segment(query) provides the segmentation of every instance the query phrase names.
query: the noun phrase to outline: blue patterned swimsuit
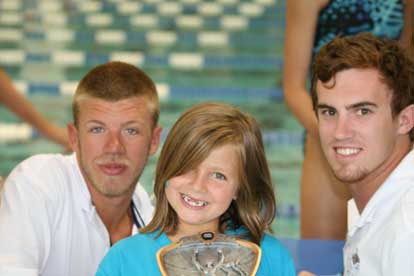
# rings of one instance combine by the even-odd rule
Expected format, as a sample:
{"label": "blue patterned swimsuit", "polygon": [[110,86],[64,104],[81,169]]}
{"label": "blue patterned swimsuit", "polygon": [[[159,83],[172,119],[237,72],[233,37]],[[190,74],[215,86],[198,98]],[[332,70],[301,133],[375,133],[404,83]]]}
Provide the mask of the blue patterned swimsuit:
{"label": "blue patterned swimsuit", "polygon": [[338,35],[346,36],[356,34],[360,32],[369,32],[380,37],[388,37],[394,39],[398,39],[402,30],[404,22],[403,9],[404,11],[404,5],[402,0],[332,0],[319,14],[316,37],[315,36],[314,54],[326,43],[333,39]]}

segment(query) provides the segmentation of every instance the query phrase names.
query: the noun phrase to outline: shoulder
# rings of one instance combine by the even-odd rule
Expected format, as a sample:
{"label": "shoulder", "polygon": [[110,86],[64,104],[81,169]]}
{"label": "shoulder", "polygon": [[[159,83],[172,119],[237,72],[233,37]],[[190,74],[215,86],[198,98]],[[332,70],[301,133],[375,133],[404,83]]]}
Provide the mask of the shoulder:
{"label": "shoulder", "polygon": [[15,167],[5,181],[5,189],[11,188],[16,189],[19,187],[24,187],[28,189],[28,191],[33,190],[43,191],[47,193],[54,190],[59,191],[68,179],[73,177],[75,168],[76,168],[74,155],[66,156],[59,154],[42,154],[38,155],[35,155],[23,161]]}
{"label": "shoulder", "polygon": [[[414,247],[414,184],[413,187],[401,191],[396,202],[392,207],[388,215],[381,220],[378,221],[373,231],[377,231],[374,237],[382,242],[383,247],[387,249],[388,252],[393,252],[393,249],[404,247]],[[391,208],[389,205],[388,208]]]}
{"label": "shoulder", "polygon": [[35,169],[42,168],[46,165],[58,163],[60,162],[64,162],[65,156],[61,154],[39,154],[29,157],[21,162],[16,168],[24,170],[24,169],[37,168]]}
{"label": "shoulder", "polygon": [[156,233],[140,233],[117,242],[109,251],[104,258],[99,266],[98,271],[96,275],[155,275],[159,273],[159,271],[156,259],[156,254],[162,244],[160,241],[163,237],[156,238]]}
{"label": "shoulder", "polygon": [[404,194],[400,202],[400,211],[403,225],[407,227],[405,228],[412,234],[414,234],[414,185],[411,186]]}
{"label": "shoulder", "polygon": [[41,154],[30,157],[23,161],[14,168],[9,177],[10,178],[16,177],[24,175],[37,176],[46,176],[55,174],[68,169],[73,166],[74,155],[67,156],[59,154]]}
{"label": "shoulder", "polygon": [[314,9],[320,10],[324,8],[329,4],[331,0],[315,0],[311,1],[307,0],[288,0],[287,3],[288,5],[301,8],[316,8]]}
{"label": "shoulder", "polygon": [[288,251],[282,243],[276,238],[275,237],[268,234],[265,234],[262,240],[261,245],[263,255],[268,255],[273,257],[271,258],[278,258],[282,260],[286,260],[291,259],[290,255]]}
{"label": "shoulder", "polygon": [[127,248],[136,244],[147,245],[152,245],[156,240],[156,233],[154,232],[152,233],[139,233],[124,239],[118,242],[115,246],[117,246]]}
{"label": "shoulder", "polygon": [[[121,240],[114,245],[111,249],[111,251],[115,251],[119,254],[126,255],[131,254],[136,256],[149,254],[149,252],[156,251],[162,246],[162,241],[164,237],[163,233],[160,237],[157,237],[157,232],[151,233],[139,233],[129,237]],[[136,250],[138,248],[141,250]]]}
{"label": "shoulder", "polygon": [[380,242],[381,246],[375,248],[381,255],[381,259],[387,259],[387,265],[383,267],[383,271],[384,275],[411,275],[411,273],[414,269],[414,263],[412,260],[412,250],[414,247],[414,188],[404,191],[403,195],[400,199],[395,210],[390,217],[385,220],[382,225],[378,225],[378,227],[383,229],[376,237],[375,241]]}
{"label": "shoulder", "polygon": [[[265,233],[263,236],[262,241],[261,239],[260,247],[262,251],[262,256],[267,255],[274,257],[286,258],[289,259],[290,257],[289,253],[283,244],[275,237],[269,234]],[[247,230],[243,226],[239,228],[234,230],[230,230],[226,231],[226,234],[231,235],[242,236],[246,234],[247,234]]]}
{"label": "shoulder", "polygon": [[278,239],[268,234],[265,234],[261,242],[262,255],[261,262],[258,275],[272,275],[295,276],[295,270],[293,260],[288,251],[282,244]]}

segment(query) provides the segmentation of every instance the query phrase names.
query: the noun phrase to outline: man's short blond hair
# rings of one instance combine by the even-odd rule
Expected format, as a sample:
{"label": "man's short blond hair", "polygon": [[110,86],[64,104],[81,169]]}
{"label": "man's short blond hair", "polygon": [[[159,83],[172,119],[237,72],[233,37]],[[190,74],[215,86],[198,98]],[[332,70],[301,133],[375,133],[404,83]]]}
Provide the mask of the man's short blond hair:
{"label": "man's short blond hair", "polygon": [[142,97],[146,99],[150,113],[152,113],[153,127],[157,126],[160,111],[158,95],[155,84],[147,74],[138,68],[128,63],[113,61],[97,66],[87,73],[81,80],[78,85],[73,99],[72,106],[73,117],[75,126],[78,126],[79,108],[79,101],[88,98],[95,98],[113,102],[134,97]]}

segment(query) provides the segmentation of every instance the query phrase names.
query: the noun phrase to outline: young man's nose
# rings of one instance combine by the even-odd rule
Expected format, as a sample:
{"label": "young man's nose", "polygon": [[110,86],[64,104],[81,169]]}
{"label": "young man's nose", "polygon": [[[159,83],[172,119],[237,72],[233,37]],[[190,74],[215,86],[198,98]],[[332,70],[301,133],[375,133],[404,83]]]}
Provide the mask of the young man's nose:
{"label": "young man's nose", "polygon": [[338,115],[335,125],[335,138],[338,139],[344,139],[348,138],[352,136],[352,127],[351,122],[348,117],[344,115],[340,115],[339,117]]}
{"label": "young man's nose", "polygon": [[105,150],[108,152],[115,153],[122,153],[126,150],[125,149],[121,134],[116,132],[109,132],[107,138],[105,146]]}

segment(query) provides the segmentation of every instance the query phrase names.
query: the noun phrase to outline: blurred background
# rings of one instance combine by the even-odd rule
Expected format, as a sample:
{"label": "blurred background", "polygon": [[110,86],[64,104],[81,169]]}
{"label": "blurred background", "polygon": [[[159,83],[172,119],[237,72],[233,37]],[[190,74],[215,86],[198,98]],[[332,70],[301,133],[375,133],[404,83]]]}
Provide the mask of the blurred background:
{"label": "blurred background", "polygon": [[[278,208],[278,214],[273,228],[276,236],[286,238],[299,238],[299,177],[303,157],[302,140],[302,129],[283,104],[281,86],[285,4],[284,0],[183,0],[173,1],[151,0],[0,0],[0,64],[13,80],[14,84],[46,117],[62,126],[72,120],[71,101],[77,82],[94,66],[112,60],[126,61],[143,69],[157,84],[161,100],[161,111],[160,124],[164,127],[163,138],[184,109],[200,101],[223,101],[234,105],[255,116],[262,126],[267,155],[274,183]],[[4,177],[21,161],[31,155],[39,153],[60,152],[62,148],[46,140],[5,108],[0,105],[0,175]],[[151,193],[155,166],[158,154],[150,159],[141,180],[144,187]]]}

